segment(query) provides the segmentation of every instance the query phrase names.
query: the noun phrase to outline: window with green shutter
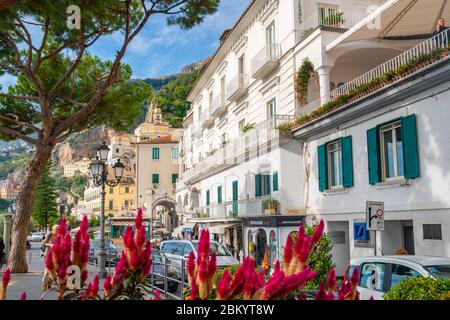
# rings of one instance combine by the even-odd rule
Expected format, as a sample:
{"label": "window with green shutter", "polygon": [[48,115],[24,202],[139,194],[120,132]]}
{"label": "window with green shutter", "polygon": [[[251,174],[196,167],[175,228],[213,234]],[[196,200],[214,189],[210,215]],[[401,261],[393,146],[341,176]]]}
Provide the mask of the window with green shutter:
{"label": "window with green shutter", "polygon": [[380,158],[379,145],[378,128],[373,128],[367,131],[367,139],[368,161],[369,183],[373,185],[381,181],[380,165],[379,156]]}
{"label": "window with green shutter", "polygon": [[218,186],[217,189],[217,203],[221,204],[222,202],[222,186]]}
{"label": "window with green shutter", "polygon": [[278,182],[278,172],[276,171],[274,172],[273,173],[273,190],[274,192],[279,191]]}
{"label": "window with green shutter", "polygon": [[403,178],[408,179],[413,179],[420,176],[419,150],[418,149],[416,115],[410,115],[378,126],[367,131],[369,174],[369,180],[370,184],[374,184],[384,181],[390,181]]}
{"label": "window with green shutter", "polygon": [[327,146],[325,143],[324,145],[320,145],[318,148],[318,169],[319,189],[320,191],[324,191],[328,189],[328,176],[327,155]]}
{"label": "window with green shutter", "polygon": [[152,151],[152,157],[155,161],[156,160],[160,159],[160,149],[158,148],[153,148]]}
{"label": "window with green shutter", "polygon": [[349,188],[354,186],[353,177],[353,171],[352,138],[350,135],[336,140],[331,141],[318,147],[318,167],[319,189],[322,191],[339,188]]}
{"label": "window with green shutter", "polygon": [[152,183],[155,184],[159,184],[159,174],[152,174]]}
{"label": "window with green shutter", "polygon": [[404,177],[407,179],[412,179],[416,178],[420,176],[420,171],[419,154],[417,134],[417,123],[415,115],[412,115],[402,118],[401,122],[403,138]]}
{"label": "window with green shutter", "polygon": [[270,175],[262,175],[263,179],[262,179],[264,182],[264,186],[263,190],[262,195],[270,195],[271,193],[271,188]]}
{"label": "window with green shutter", "polygon": [[172,173],[172,184],[176,184],[178,179],[178,173],[174,173],[173,175]]}
{"label": "window with green shutter", "polygon": [[353,178],[353,165],[352,142],[352,136],[348,136],[341,139],[342,155],[342,165],[343,183],[343,187],[348,188],[353,187],[354,183]]}
{"label": "window with green shutter", "polygon": [[262,195],[261,192],[261,174],[256,174],[255,177],[255,197],[260,197]]}
{"label": "window with green shutter", "polygon": [[206,206],[209,206],[210,204],[210,190],[207,190],[206,193]]}

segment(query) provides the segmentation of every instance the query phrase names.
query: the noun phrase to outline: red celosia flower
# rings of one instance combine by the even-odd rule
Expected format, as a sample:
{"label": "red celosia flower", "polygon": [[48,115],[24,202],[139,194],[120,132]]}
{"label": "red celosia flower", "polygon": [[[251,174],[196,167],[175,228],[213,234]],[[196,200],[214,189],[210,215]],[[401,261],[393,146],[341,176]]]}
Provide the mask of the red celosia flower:
{"label": "red celosia flower", "polygon": [[311,243],[313,247],[316,243],[318,243],[321,238],[323,234],[324,228],[324,222],[322,219],[319,224],[316,228],[311,238]]}
{"label": "red celosia flower", "polygon": [[151,298],[149,299],[155,301],[157,300],[161,300],[161,295],[159,290],[157,289],[156,288],[155,294],[153,298]]}
{"label": "red celosia flower", "polygon": [[319,286],[318,292],[315,297],[315,300],[328,300],[328,295],[327,293],[325,284],[322,282]]}
{"label": "red celosia flower", "polygon": [[194,277],[195,267],[195,255],[193,251],[191,251],[188,257],[187,266],[188,275],[190,278]]}
{"label": "red celosia flower", "polygon": [[222,275],[222,276],[219,281],[217,288],[218,294],[218,299],[221,300],[226,300],[230,292],[230,283],[231,279],[230,278],[230,274],[227,267]]}
{"label": "red celosia flower", "polygon": [[333,292],[336,286],[336,274],[334,269],[333,267],[330,271],[330,272],[327,279],[328,290]]}
{"label": "red celosia flower", "polygon": [[293,255],[293,248],[292,237],[289,235],[287,239],[286,244],[284,251],[284,265],[287,266],[288,266],[292,259]]}
{"label": "red celosia flower", "polygon": [[95,275],[95,276],[92,281],[91,290],[91,294],[96,295],[98,294],[99,288],[99,279],[98,275]]}
{"label": "red celosia flower", "polygon": [[27,295],[26,292],[23,292],[20,298],[20,300],[26,300],[27,299]]}
{"label": "red celosia flower", "polygon": [[11,273],[10,268],[7,268],[3,274],[2,279],[2,283],[3,289],[6,289],[11,279]]}
{"label": "red celosia flower", "polygon": [[109,296],[110,293],[112,289],[111,278],[109,274],[108,274],[105,280],[103,285],[105,297]]}
{"label": "red celosia flower", "polygon": [[352,285],[353,286],[357,286],[359,282],[359,272],[358,268],[354,268],[354,269],[351,276],[350,281]]}
{"label": "red celosia flower", "polygon": [[311,243],[309,238],[305,237],[303,241],[302,242],[302,246],[298,258],[300,263],[305,264],[309,257],[311,252]]}

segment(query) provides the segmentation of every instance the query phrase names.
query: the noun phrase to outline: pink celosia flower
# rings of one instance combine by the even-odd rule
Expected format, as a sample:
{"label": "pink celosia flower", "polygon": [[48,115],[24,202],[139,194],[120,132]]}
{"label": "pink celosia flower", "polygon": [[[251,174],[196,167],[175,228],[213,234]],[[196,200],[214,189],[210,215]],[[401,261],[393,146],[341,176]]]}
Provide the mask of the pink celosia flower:
{"label": "pink celosia flower", "polygon": [[325,284],[322,282],[319,286],[318,292],[315,297],[315,300],[328,300],[328,293],[327,293]]}
{"label": "pink celosia flower", "polygon": [[155,294],[153,298],[151,298],[149,299],[155,301],[157,300],[161,300],[161,295],[159,290],[157,289],[156,288]]}
{"label": "pink celosia flower", "polygon": [[21,301],[22,299],[22,301],[27,299],[27,295],[26,292],[23,292],[20,298]]}
{"label": "pink celosia flower", "polygon": [[288,236],[286,243],[286,245],[284,251],[284,266],[288,266],[292,259],[293,255],[293,248],[292,237],[290,236]]}
{"label": "pink celosia flower", "polygon": [[311,238],[311,244],[314,245],[319,242],[319,241],[322,237],[324,229],[324,222],[322,219],[319,224],[316,228]]}
{"label": "pink celosia flower", "polygon": [[222,275],[222,276],[219,281],[217,288],[218,294],[218,299],[221,300],[226,300],[230,292],[230,283],[231,279],[230,278],[230,274],[227,268]]}
{"label": "pink celosia flower", "polygon": [[110,293],[112,289],[111,278],[112,277],[108,274],[104,282],[103,286],[105,297],[109,296]]}
{"label": "pink celosia flower", "polygon": [[334,268],[332,268],[329,273],[327,280],[328,290],[333,292],[336,286],[336,274]]}
{"label": "pink celosia flower", "polygon": [[3,289],[6,289],[11,279],[11,273],[10,268],[7,268],[3,274],[2,277],[2,283]]}

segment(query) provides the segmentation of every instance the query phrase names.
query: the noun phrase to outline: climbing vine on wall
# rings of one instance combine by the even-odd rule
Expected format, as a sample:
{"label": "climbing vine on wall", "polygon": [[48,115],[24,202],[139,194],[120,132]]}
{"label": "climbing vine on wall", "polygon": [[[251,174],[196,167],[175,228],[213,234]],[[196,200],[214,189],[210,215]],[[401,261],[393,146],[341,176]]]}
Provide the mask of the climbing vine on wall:
{"label": "climbing vine on wall", "polygon": [[310,83],[312,79],[317,79],[316,71],[315,73],[314,69],[314,65],[308,58],[304,58],[300,67],[297,73],[295,82],[297,98],[300,102],[303,105],[307,104],[308,100],[308,88]]}

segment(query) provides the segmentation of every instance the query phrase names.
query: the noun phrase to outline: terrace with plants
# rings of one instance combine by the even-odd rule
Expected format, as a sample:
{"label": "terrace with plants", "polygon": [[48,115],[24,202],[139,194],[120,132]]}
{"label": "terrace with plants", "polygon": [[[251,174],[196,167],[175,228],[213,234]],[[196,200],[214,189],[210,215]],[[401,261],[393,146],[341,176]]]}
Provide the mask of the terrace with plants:
{"label": "terrace with plants", "polygon": [[[305,125],[346,107],[351,104],[378,93],[391,87],[395,84],[412,77],[423,71],[431,68],[438,64],[448,62],[450,46],[448,32],[444,32],[429,39],[406,51],[394,58],[382,64],[353,80],[345,84],[330,92],[326,97],[322,97],[304,106],[305,112],[292,121],[285,122],[277,127],[281,132],[287,132]],[[305,90],[305,85],[297,84],[297,91],[304,94]],[[304,71],[301,76],[309,81],[311,74]],[[310,65],[306,62],[304,62],[305,67]],[[329,102],[321,103],[324,99]]]}

